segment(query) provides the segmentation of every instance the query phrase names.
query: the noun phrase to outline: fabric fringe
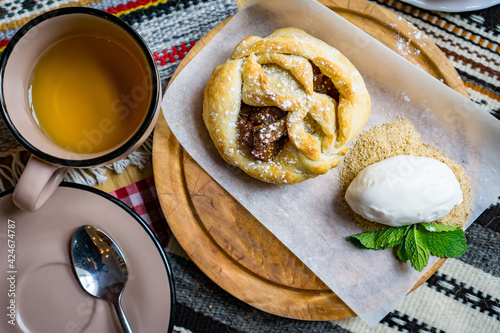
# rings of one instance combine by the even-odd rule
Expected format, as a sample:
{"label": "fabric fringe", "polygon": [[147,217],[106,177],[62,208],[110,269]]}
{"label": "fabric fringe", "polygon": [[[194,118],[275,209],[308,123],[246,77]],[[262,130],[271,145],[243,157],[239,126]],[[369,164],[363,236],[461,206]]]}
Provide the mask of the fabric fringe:
{"label": "fabric fringe", "polygon": [[120,174],[129,166],[135,166],[142,170],[149,161],[151,153],[143,151],[136,151],[125,158],[107,165],[104,167],[82,168],[74,168],[69,170],[64,179],[66,181],[91,186],[103,184],[107,179],[106,168]]}
{"label": "fabric fringe", "polygon": [[[106,169],[108,169],[119,174],[123,172],[128,166],[134,166],[142,170],[149,163],[152,152],[152,136],[150,136],[140,150],[135,151],[125,158],[102,167],[82,168],[73,168],[69,170],[64,179],[66,181],[91,186],[103,184],[107,180]],[[8,188],[14,187],[26,165],[22,161],[21,154],[26,151],[19,147],[7,152],[0,152],[0,159],[12,159],[10,165],[0,164],[0,192],[4,191]]]}
{"label": "fabric fringe", "polygon": [[5,183],[4,185],[4,180],[8,182],[11,186],[9,187],[14,187],[18,180],[25,166],[22,162],[21,158],[21,154],[23,150],[22,148],[17,148],[8,152],[4,152],[0,153],[0,158],[9,158],[13,159],[9,165],[0,164],[0,193],[6,190]]}
{"label": "fabric fringe", "polygon": [[193,332],[189,330],[182,327],[176,326],[174,326],[174,332],[183,333],[191,333]]}

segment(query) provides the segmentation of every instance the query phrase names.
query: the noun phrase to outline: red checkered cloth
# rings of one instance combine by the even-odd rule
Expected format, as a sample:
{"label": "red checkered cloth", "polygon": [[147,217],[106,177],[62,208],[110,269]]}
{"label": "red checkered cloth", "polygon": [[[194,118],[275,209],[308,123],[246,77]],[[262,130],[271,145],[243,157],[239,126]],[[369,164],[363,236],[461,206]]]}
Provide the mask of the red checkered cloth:
{"label": "red checkered cloth", "polygon": [[141,216],[155,234],[163,247],[165,247],[170,239],[171,233],[168,227],[159,203],[153,177],[147,178],[109,193],[125,203]]}

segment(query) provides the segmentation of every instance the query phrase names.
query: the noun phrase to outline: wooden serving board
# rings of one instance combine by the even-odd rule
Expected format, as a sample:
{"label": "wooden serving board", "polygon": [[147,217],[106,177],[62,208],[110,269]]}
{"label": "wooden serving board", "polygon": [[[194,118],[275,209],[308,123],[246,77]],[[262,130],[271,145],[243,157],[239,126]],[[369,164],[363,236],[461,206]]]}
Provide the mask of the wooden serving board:
{"label": "wooden serving board", "polygon": [[[239,299],[259,309],[285,317],[307,320],[330,320],[355,316],[354,312],[344,304],[342,300],[325,285],[272,234],[207,174],[182,148],[169,129],[162,115],[155,130],[153,145],[153,170],[159,199],[170,228],[181,246],[192,260],[208,277],[225,290]],[[329,9],[336,12],[412,62],[418,65],[454,89],[467,96],[465,88],[457,73],[443,53],[429,40],[423,45],[412,39],[418,30],[386,9],[363,0],[321,0]],[[174,78],[186,65],[217,33],[227,23],[229,19],[220,24],[196,44],[178,68]],[[415,288],[429,278],[445,260],[441,259],[417,284]],[[408,41],[406,50],[397,47],[404,40]],[[244,0],[237,3],[242,6]]]}

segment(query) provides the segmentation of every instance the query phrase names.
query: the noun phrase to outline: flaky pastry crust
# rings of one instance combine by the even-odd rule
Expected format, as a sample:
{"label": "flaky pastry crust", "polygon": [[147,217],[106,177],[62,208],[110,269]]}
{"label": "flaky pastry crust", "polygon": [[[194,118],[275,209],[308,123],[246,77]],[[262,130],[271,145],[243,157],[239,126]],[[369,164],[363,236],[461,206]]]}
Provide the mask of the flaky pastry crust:
{"label": "flaky pastry crust", "polygon": [[[282,28],[263,38],[252,36],[241,41],[226,62],[216,67],[204,91],[203,120],[218,151],[225,161],[240,168],[252,177],[268,182],[278,184],[296,183],[323,174],[340,163],[347,150],[346,144],[354,138],[366,124],[371,108],[371,101],[362,77],[349,60],[333,47],[297,28]],[[287,140],[276,155],[267,160],[256,159],[242,143],[240,123],[241,119],[240,110],[243,104],[253,107],[275,106],[287,113],[285,118]],[[321,74],[329,78],[338,92],[338,101],[327,94],[315,92],[313,88],[313,65],[320,69]]]}

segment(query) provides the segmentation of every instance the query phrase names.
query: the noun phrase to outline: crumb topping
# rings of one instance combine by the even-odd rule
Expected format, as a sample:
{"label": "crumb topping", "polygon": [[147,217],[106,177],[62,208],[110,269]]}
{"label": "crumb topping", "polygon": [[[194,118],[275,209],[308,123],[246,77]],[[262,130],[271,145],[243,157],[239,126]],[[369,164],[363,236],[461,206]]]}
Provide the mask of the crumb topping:
{"label": "crumb topping", "polygon": [[[459,182],[463,195],[463,202],[454,208],[448,215],[433,223],[464,227],[468,216],[472,210],[472,202],[470,184],[470,180],[465,171],[461,165],[438,150],[429,146],[424,143],[420,134],[411,123],[411,122],[405,119],[395,122],[376,126],[360,134],[354,146],[345,157],[344,162],[339,174],[339,178],[341,189],[344,194],[351,183],[357,175],[361,171],[368,166],[394,156],[399,155],[408,155],[428,157],[436,159],[446,164],[453,171]],[[357,225],[365,232],[384,228],[384,226],[375,222],[368,221],[359,215],[353,212],[347,204],[346,208],[352,213]]]}

